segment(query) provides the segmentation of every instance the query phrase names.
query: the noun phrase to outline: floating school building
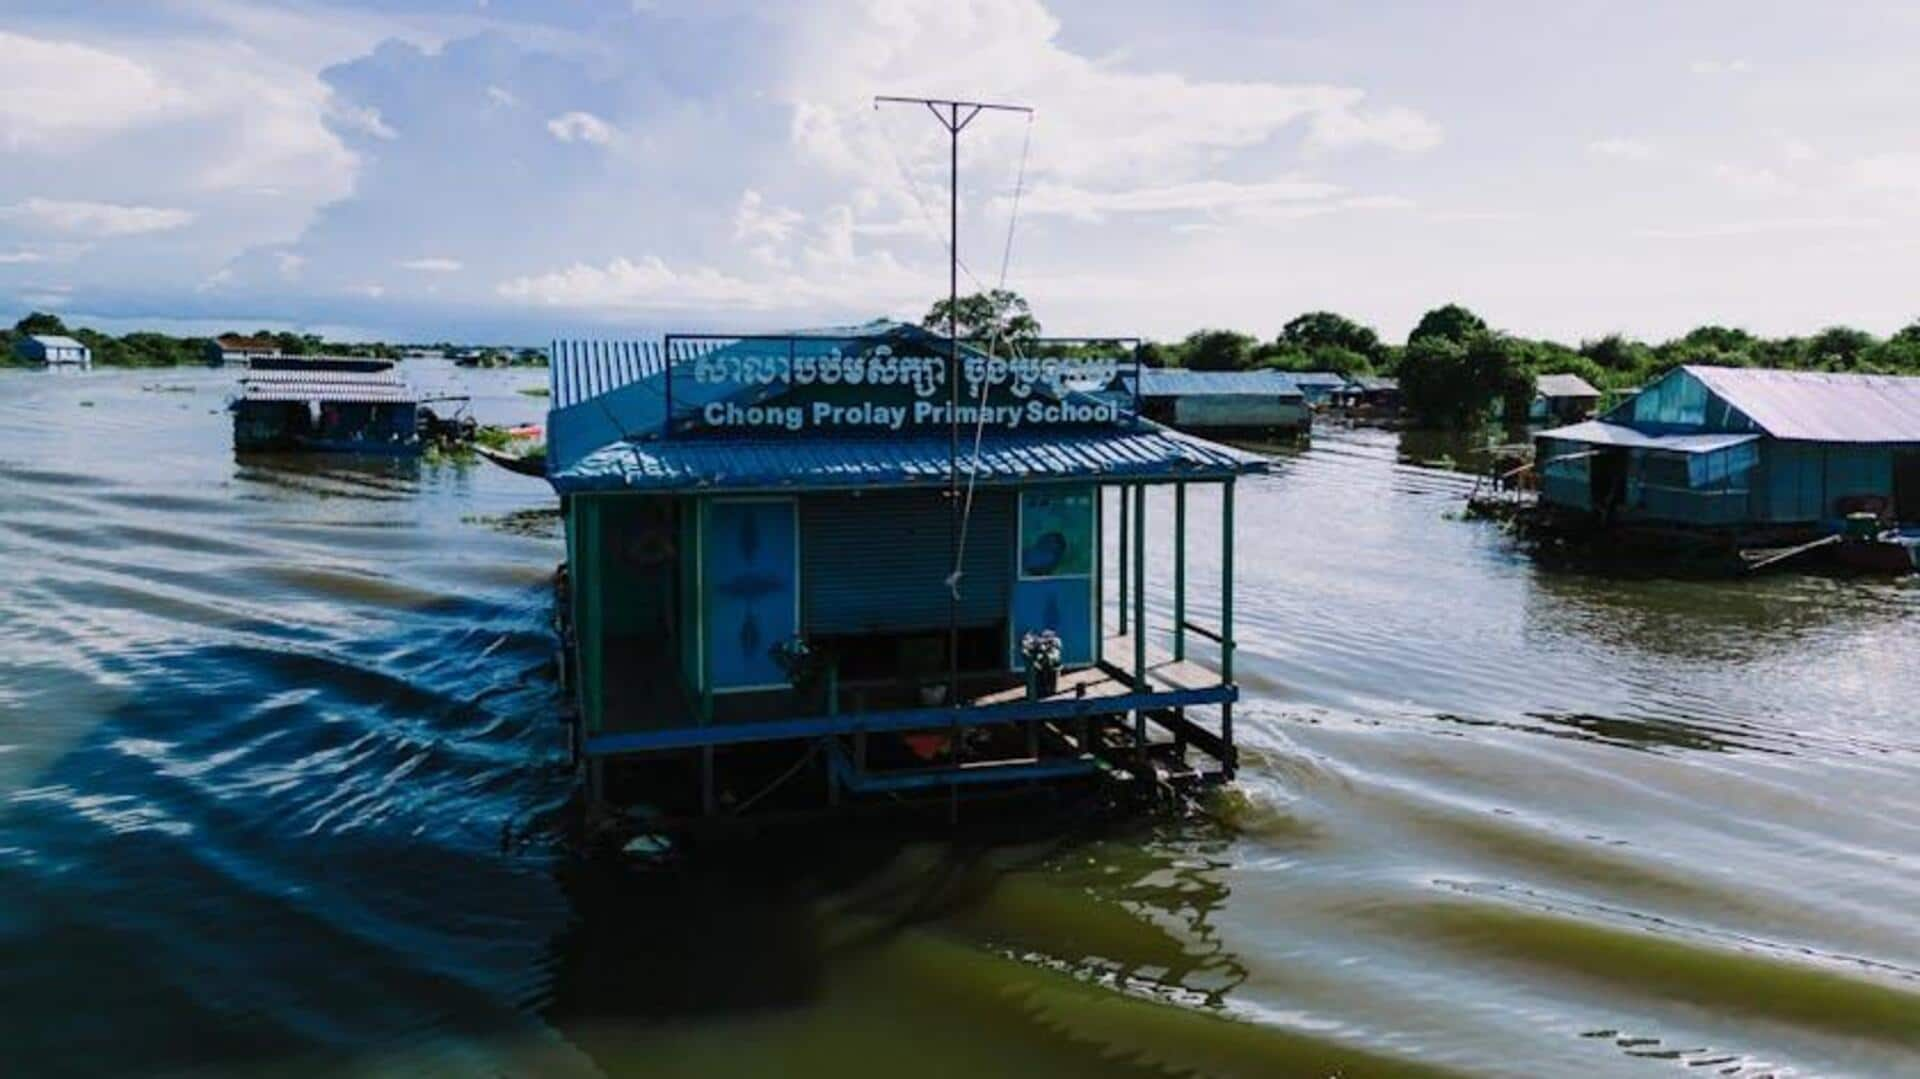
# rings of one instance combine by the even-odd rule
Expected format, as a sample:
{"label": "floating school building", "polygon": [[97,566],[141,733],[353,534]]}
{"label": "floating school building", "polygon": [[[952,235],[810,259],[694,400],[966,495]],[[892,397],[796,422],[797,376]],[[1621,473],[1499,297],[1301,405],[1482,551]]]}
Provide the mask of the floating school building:
{"label": "floating school building", "polygon": [[273,357],[253,359],[241,379],[239,396],[232,404],[235,449],[245,451],[295,451],[415,454],[422,452],[419,399],[387,361],[340,358]]}
{"label": "floating school building", "polygon": [[1837,531],[1849,513],[1872,512],[1886,522],[1920,522],[1920,378],[1685,365],[1670,372],[1600,419],[1540,432],[1534,439],[1542,505],[1606,522],[1813,533]]}
{"label": "floating school building", "polygon": [[[949,812],[964,797],[1041,792],[1117,779],[1143,785],[1230,777],[1233,770],[1233,484],[1265,461],[1140,419],[1132,406],[1071,388],[1107,386],[1128,357],[1005,360],[966,348],[951,380],[947,341],[913,326],[885,323],[788,336],[668,339],[648,344],[554,344],[547,477],[561,498],[568,546],[557,609],[576,747],[596,821],[646,819],[657,830],[796,812],[929,801]],[[1184,554],[1190,502],[1219,510],[1220,580],[1204,591],[1219,620],[1208,626],[1197,616]],[[1170,487],[1171,547],[1147,551],[1148,486]],[[1170,566],[1172,591],[1151,606],[1172,616],[1148,630],[1148,559]],[[1193,661],[1203,647],[1218,657],[1216,668]]]}
{"label": "floating school building", "polygon": [[[1302,434],[1311,428],[1311,413],[1304,395],[1289,375],[1275,371],[1197,371],[1178,368],[1142,368],[1137,371],[1140,412],[1147,418],[1187,430],[1279,431]],[[1116,383],[1116,391],[1124,396],[1131,387]]]}
{"label": "floating school building", "polygon": [[91,351],[85,344],[69,336],[59,335],[30,334],[17,339],[14,346],[16,354],[25,360],[51,367],[69,366],[83,368],[91,368]]}

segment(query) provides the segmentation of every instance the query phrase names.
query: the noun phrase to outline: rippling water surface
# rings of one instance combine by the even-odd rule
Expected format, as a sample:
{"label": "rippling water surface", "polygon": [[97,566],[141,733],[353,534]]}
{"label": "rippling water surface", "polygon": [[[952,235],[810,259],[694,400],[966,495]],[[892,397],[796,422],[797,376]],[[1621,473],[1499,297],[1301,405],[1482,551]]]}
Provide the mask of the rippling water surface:
{"label": "rippling water surface", "polygon": [[[1399,435],[1333,429],[1240,486],[1241,782],[1197,815],[1015,847],[862,844],[761,864],[631,878],[577,866],[561,854],[559,821],[570,790],[550,656],[547,579],[563,548],[544,485],[482,466],[235,459],[223,406],[232,374],[0,372],[0,1071],[11,1074],[165,1072],[809,1074],[1659,1075],[1920,1074],[1920,584],[1787,576],[1742,583],[1611,579],[1534,567],[1489,526],[1449,519],[1465,492],[1459,476],[1398,463]],[[483,420],[537,419],[539,374],[415,369],[416,379],[471,390]],[[1210,502],[1196,498],[1194,579],[1218,568]],[[1148,545],[1164,576],[1165,533]]]}

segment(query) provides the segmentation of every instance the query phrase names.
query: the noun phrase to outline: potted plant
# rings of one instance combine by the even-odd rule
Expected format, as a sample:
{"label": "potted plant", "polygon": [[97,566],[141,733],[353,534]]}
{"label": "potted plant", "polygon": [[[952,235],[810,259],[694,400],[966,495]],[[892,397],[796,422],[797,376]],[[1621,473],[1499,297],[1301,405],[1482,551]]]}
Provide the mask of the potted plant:
{"label": "potted plant", "polygon": [[1028,695],[1031,699],[1040,699],[1057,693],[1059,673],[1062,661],[1062,645],[1058,634],[1052,628],[1028,632],[1022,636],[1021,649],[1026,666]]}
{"label": "potted plant", "polygon": [[796,634],[774,644],[769,651],[770,656],[786,677],[798,698],[803,702],[812,701],[822,668],[819,653],[813,650],[804,637]]}

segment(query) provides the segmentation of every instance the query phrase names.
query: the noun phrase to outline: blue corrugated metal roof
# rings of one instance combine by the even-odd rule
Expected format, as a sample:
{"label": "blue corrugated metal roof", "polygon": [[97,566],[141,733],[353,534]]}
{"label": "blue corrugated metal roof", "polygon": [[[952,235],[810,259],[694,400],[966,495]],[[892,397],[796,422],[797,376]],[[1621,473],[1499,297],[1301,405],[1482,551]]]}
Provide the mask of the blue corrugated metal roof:
{"label": "blue corrugated metal roof", "polygon": [[1277,371],[1200,371],[1181,368],[1142,368],[1139,373],[1141,397],[1256,396],[1301,397],[1301,390],[1289,374]]}
{"label": "blue corrugated metal roof", "polygon": [[1318,388],[1327,387],[1338,388],[1346,385],[1348,381],[1346,377],[1334,372],[1313,371],[1305,372],[1291,372],[1284,372],[1297,385],[1304,388]]}
{"label": "blue corrugated metal roof", "polygon": [[1735,368],[1689,365],[1679,370],[1695,378],[1775,438],[1850,443],[1920,443],[1920,377]]}
{"label": "blue corrugated metal roof", "polygon": [[1708,453],[1757,440],[1760,436],[1748,433],[1718,433],[1657,435],[1645,433],[1631,427],[1602,421],[1586,421],[1581,423],[1539,432],[1535,437],[1596,445],[1613,446],[1689,454]]}
{"label": "blue corrugated metal roof", "polygon": [[[553,354],[553,401],[548,428],[548,475],[558,491],[828,488],[925,485],[945,482],[949,467],[950,437],[945,429],[916,429],[890,435],[850,434],[777,437],[682,431],[668,414],[665,349],[627,344],[556,342]],[[979,480],[990,483],[1101,476],[1136,478],[1217,478],[1265,469],[1264,459],[1128,417],[1109,425],[990,429],[982,435]],[[840,348],[851,342],[887,337],[944,350],[946,340],[914,325],[879,322],[778,337],[686,342],[688,359],[697,351],[756,352]],[[778,386],[749,387],[676,378],[672,388],[674,413],[681,416],[712,400],[772,394]],[[1275,393],[1276,373],[1253,373],[1264,393]],[[963,447],[962,474],[971,466],[972,454]]]}
{"label": "blue corrugated metal roof", "polygon": [[[558,492],[725,489],[738,490],[854,488],[868,486],[927,486],[947,482],[950,444],[945,432],[925,431],[890,437],[720,439],[713,436],[642,440],[607,445],[549,474]],[[978,480],[983,483],[1015,483],[1032,480],[1094,478],[1171,479],[1218,478],[1266,470],[1266,459],[1141,421],[1126,427],[1055,428],[989,432],[981,438]],[[964,479],[972,468],[973,454],[963,445],[959,468]]]}

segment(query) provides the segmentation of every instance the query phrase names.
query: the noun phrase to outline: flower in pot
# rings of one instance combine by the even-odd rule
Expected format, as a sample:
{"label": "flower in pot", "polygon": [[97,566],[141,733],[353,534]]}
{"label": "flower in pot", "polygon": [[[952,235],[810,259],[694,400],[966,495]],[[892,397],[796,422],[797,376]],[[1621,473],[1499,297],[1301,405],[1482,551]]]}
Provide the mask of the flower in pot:
{"label": "flower in pot", "polygon": [[775,643],[769,650],[769,654],[794,689],[803,699],[811,695],[822,671],[821,657],[802,636],[795,635]]}
{"label": "flower in pot", "polygon": [[1024,633],[1021,643],[1021,649],[1027,672],[1028,695],[1036,699],[1050,696],[1057,691],[1059,673],[1062,662],[1062,645],[1059,635],[1050,628]]}

